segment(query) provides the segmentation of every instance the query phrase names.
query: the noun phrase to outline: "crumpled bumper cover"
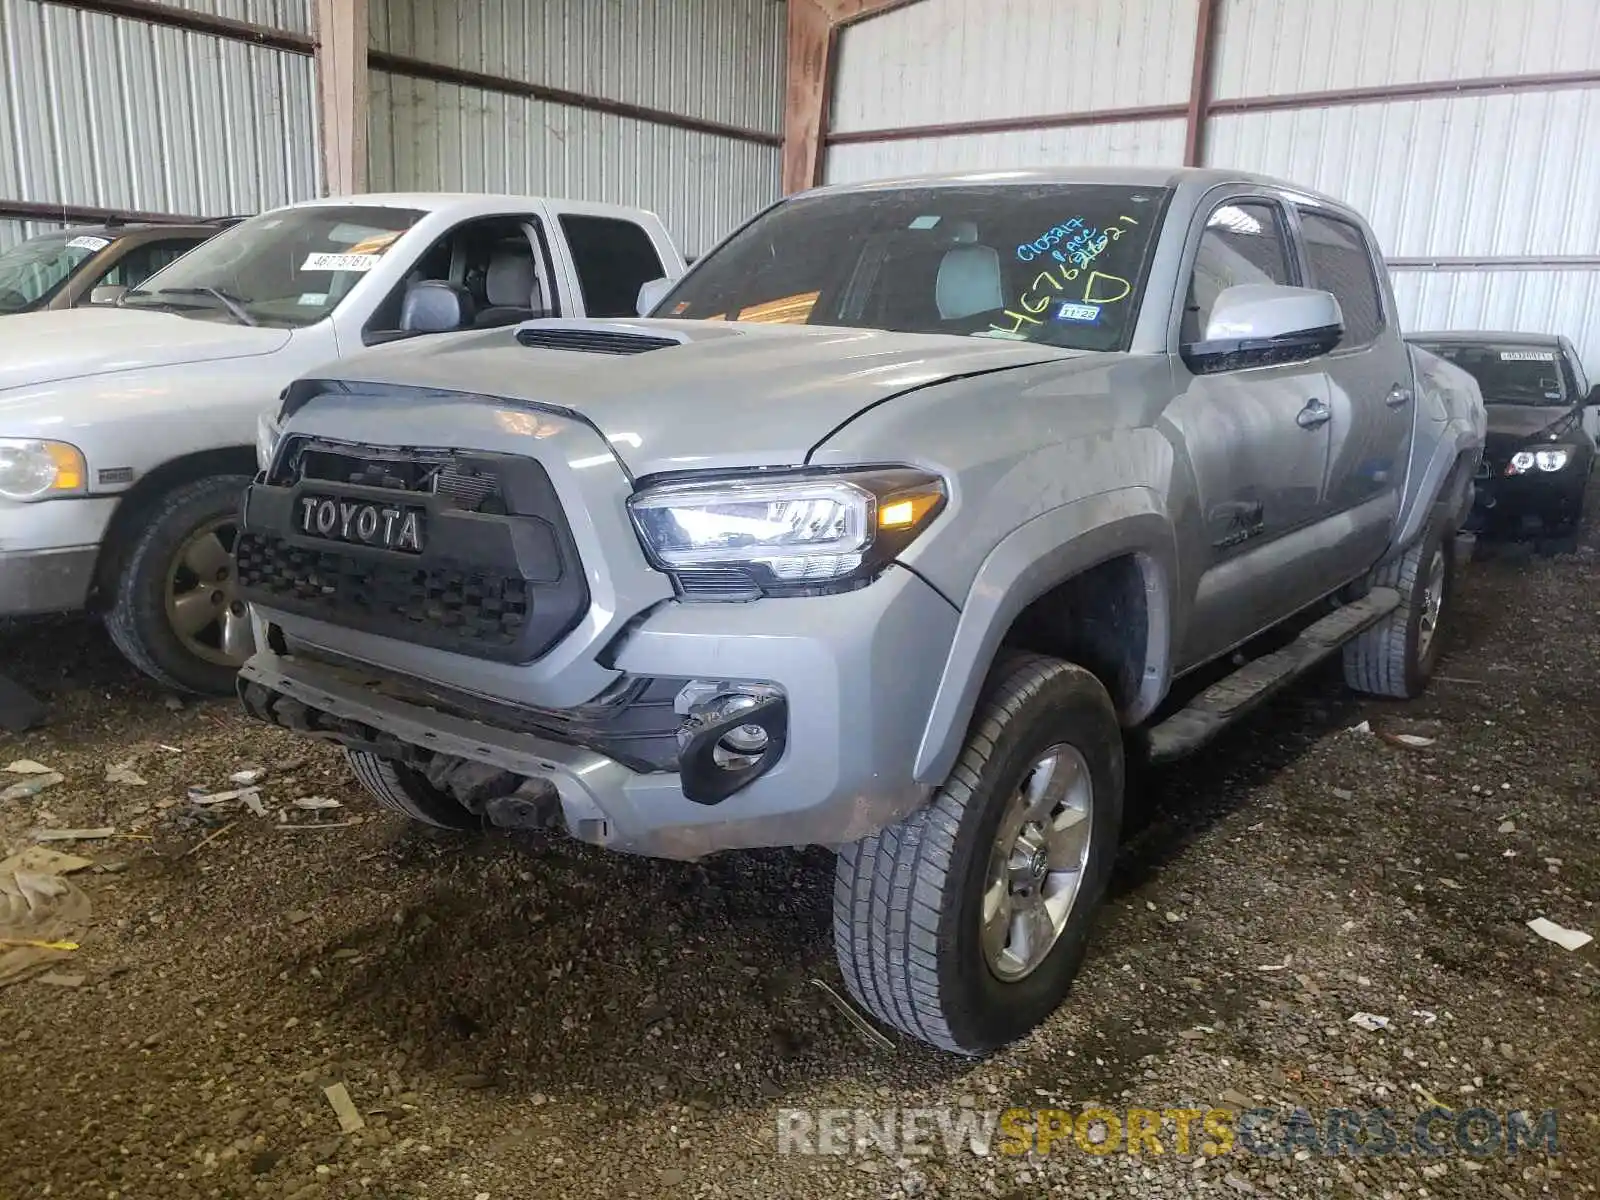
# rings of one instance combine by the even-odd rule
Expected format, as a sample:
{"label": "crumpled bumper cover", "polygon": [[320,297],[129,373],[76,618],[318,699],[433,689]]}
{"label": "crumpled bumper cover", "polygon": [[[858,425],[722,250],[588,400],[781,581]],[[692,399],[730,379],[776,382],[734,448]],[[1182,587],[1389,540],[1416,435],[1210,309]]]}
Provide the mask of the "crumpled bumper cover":
{"label": "crumpled bumper cover", "polygon": [[[240,672],[248,710],[258,717],[347,744],[398,742],[426,753],[448,755],[551,784],[558,794],[565,825],[574,836],[609,848],[684,860],[726,849],[844,843],[868,836],[917,808],[929,794],[911,775],[915,752],[930,711],[942,660],[925,649],[953,636],[955,609],[910,571],[892,570],[872,586],[847,595],[731,604],[667,604],[634,629],[616,655],[616,667],[632,676],[760,681],[778,685],[787,700],[787,746],[773,770],[716,803],[691,800],[676,772],[637,770],[594,748],[437,709],[375,686],[358,665],[343,666],[261,648]],[[258,647],[273,644],[258,627]]]}

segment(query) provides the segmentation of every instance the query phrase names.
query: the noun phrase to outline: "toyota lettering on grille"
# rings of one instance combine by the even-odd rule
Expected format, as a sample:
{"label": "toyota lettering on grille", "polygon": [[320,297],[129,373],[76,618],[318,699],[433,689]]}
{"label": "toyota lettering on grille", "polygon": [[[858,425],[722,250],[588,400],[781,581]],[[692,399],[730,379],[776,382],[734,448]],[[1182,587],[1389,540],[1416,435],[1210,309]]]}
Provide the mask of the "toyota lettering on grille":
{"label": "toyota lettering on grille", "polygon": [[415,507],[396,507],[373,502],[314,495],[299,496],[298,526],[301,533],[310,537],[410,553],[421,553],[424,547],[426,510]]}

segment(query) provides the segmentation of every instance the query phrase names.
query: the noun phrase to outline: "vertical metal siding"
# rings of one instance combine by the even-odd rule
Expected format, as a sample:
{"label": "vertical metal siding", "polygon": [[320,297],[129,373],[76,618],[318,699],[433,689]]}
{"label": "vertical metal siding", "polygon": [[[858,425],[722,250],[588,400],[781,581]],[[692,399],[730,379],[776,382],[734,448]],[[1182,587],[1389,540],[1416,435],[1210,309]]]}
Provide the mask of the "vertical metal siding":
{"label": "vertical metal siding", "polygon": [[250,212],[318,194],[320,171],[313,66],[309,57],[144,23],[25,0],[0,0],[0,44],[6,72],[0,92],[0,198],[201,215]]}
{"label": "vertical metal siding", "polygon": [[1186,102],[1192,67],[1197,8],[1195,0],[925,0],[845,28],[841,33],[830,129],[846,131]]}
{"label": "vertical metal siding", "polygon": [[447,0],[375,0],[371,6],[372,46],[376,50],[772,132],[781,130],[786,7],[771,0],[475,0],[457,5]]}
{"label": "vertical metal siding", "polygon": [[61,227],[50,223],[31,221],[20,221],[12,219],[0,219],[0,252],[32,237]]}
{"label": "vertical metal siding", "polygon": [[370,175],[373,188],[476,190],[552,196],[636,205],[658,213],[684,253],[700,253],[779,194],[779,156],[776,148],[561,105],[373,71]]}
{"label": "vertical metal siding", "polygon": [[1217,98],[1289,94],[1428,81],[1579,71],[1600,67],[1600,19],[1595,0],[1222,0],[1214,91]]}
{"label": "vertical metal siding", "polygon": [[1600,142],[1600,89],[1574,89],[1226,115],[1212,119],[1207,145],[1208,164],[1274,174],[1337,196],[1367,215],[1385,252],[1394,256],[1591,255],[1600,250],[1600,158],[1589,150]]}
{"label": "vertical metal siding", "polygon": [[264,26],[277,30],[303,34],[312,34],[314,21],[313,0],[158,0],[162,6],[227,18]]}
{"label": "vertical metal siding", "polygon": [[1600,379],[1600,271],[1466,271],[1444,272],[1398,270],[1393,273],[1395,294],[1404,328],[1413,330],[1482,329],[1566,334],[1576,346],[1591,379]]}
{"label": "vertical metal siding", "polygon": [[866,143],[850,143],[829,147],[824,163],[827,182],[848,182],[957,170],[995,170],[1059,164],[1108,165],[1167,165],[1181,160],[1186,126],[1181,119]]}

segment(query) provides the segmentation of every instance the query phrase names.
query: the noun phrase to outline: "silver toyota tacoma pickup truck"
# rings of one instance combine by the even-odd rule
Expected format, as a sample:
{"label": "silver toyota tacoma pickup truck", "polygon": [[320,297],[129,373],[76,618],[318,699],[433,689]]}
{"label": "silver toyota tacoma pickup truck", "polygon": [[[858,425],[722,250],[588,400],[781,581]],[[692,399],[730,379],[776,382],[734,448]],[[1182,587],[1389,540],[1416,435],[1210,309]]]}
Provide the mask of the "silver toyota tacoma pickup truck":
{"label": "silver toyota tacoma pickup truck", "polygon": [[[1362,218],[1331,200],[1273,180],[1210,170],[1014,171],[821,189],[778,203],[729,237],[637,320],[546,320],[390,347],[348,360],[286,393],[275,443],[244,503],[236,571],[258,627],[239,690],[253,715],[345,745],[357,776],[385,806],[441,826],[555,827],[602,846],[681,859],[739,847],[823,844],[837,848],[834,938],[850,993],[881,1020],[935,1045],[976,1054],[1023,1035],[1060,1003],[1078,966],[1118,843],[1128,745],[1159,760],[1194,747],[1315,661],[1341,651],[1349,684],[1374,696],[1414,696],[1433,671],[1452,592],[1453,547],[1484,441],[1485,412],[1470,376],[1402,342],[1384,266]],[[1268,634],[1270,651],[1227,673]]]}

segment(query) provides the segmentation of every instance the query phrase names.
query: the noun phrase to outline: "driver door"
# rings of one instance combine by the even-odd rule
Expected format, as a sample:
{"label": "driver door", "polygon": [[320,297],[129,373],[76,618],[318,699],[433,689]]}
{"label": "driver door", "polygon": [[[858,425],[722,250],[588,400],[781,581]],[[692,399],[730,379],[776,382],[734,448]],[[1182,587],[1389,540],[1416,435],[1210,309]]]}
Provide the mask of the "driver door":
{"label": "driver door", "polygon": [[1210,660],[1274,624],[1319,596],[1320,582],[1307,571],[1324,505],[1324,482],[1330,453],[1330,385],[1321,360],[1199,374],[1188,372],[1180,349],[1203,338],[1215,299],[1228,287],[1244,284],[1300,284],[1300,268],[1285,207],[1276,196],[1238,192],[1214,204],[1190,239],[1188,285],[1172,358],[1179,394],[1167,412],[1191,461],[1198,504],[1188,527],[1200,535],[1185,571],[1198,579],[1190,623],[1180,644],[1179,670]]}

